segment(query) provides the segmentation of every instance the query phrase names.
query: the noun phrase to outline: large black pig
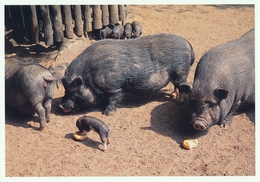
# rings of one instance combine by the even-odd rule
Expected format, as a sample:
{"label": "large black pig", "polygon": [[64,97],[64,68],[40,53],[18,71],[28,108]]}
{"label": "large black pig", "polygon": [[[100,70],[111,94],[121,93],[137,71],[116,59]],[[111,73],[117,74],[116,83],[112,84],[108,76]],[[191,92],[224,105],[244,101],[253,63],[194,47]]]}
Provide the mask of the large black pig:
{"label": "large black pig", "polygon": [[184,92],[188,93],[191,102],[192,110],[192,122],[195,129],[203,131],[207,129],[214,124],[218,124],[226,128],[231,122],[233,116],[242,103],[243,105],[254,104],[255,100],[255,49],[254,45],[255,45],[254,29],[253,29],[238,39],[216,47],[211,49],[203,55],[196,69],[195,76],[193,84],[181,84],[180,88],[180,92]]}
{"label": "large black pig", "polygon": [[21,64],[18,60],[14,59],[5,59],[5,98],[6,104],[15,110],[21,113],[33,115],[36,111],[40,119],[40,129],[44,129],[46,122],[50,122],[50,112],[52,103],[54,87],[54,83],[55,79],[51,73],[44,67],[40,65],[36,64]]}
{"label": "large black pig", "polygon": [[95,43],[90,46],[84,51],[70,64],[65,72],[65,75],[62,81],[65,89],[65,94],[60,105],[64,112],[70,112],[76,109],[75,106],[85,105],[87,107],[94,104],[103,97],[109,103],[103,113],[107,115],[116,109],[116,104],[124,97],[124,91],[138,95],[144,94],[145,95],[159,90],[168,84],[171,81],[178,89],[180,83],[186,83],[187,76],[189,72],[190,67],[194,61],[194,54],[193,49],[190,43],[181,37],[169,34],[158,34],[144,37],[139,39],[119,40],[103,40]]}

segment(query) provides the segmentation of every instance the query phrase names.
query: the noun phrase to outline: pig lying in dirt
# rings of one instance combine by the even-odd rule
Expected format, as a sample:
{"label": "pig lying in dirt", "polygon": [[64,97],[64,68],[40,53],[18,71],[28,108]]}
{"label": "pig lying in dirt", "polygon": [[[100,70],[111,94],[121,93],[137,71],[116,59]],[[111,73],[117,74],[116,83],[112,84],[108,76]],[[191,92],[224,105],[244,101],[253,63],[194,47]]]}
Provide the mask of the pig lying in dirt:
{"label": "pig lying in dirt", "polygon": [[188,93],[192,105],[192,122],[195,129],[203,131],[207,129],[214,124],[219,124],[225,127],[230,124],[233,116],[242,103],[247,105],[255,103],[255,42],[254,29],[253,29],[238,39],[211,49],[203,55],[197,67],[195,74],[194,82],[192,85],[183,83],[180,87],[180,92],[184,92]]}
{"label": "pig lying in dirt", "polygon": [[44,129],[46,122],[50,122],[50,114],[53,96],[55,78],[53,76],[46,68],[40,65],[36,64],[21,64],[18,60],[14,59],[5,59],[5,98],[6,104],[15,110],[21,113],[33,115],[33,114],[37,113],[40,119],[40,129]]}
{"label": "pig lying in dirt", "polygon": [[124,97],[124,91],[138,95],[146,95],[157,91],[166,86],[171,81],[178,90],[180,83],[185,83],[189,72],[190,67],[194,61],[194,54],[193,49],[190,43],[181,37],[169,34],[159,34],[142,37],[137,39],[121,40],[103,40],[96,42],[90,46],[77,57],[68,67],[62,80],[65,90],[65,94],[60,105],[64,112],[70,112],[79,107],[88,107],[96,103],[102,99],[108,103],[103,114],[109,115],[111,112],[116,110],[116,104]]}

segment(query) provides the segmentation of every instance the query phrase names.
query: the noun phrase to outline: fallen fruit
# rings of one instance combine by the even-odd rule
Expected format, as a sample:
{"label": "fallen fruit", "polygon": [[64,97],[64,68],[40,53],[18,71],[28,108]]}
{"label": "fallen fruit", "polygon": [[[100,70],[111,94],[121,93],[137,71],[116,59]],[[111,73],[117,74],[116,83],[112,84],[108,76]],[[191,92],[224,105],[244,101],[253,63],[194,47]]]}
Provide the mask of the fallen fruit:
{"label": "fallen fruit", "polygon": [[81,133],[78,131],[75,133],[74,133],[73,137],[77,140],[82,141],[86,139],[87,138],[87,134],[85,133]]}
{"label": "fallen fruit", "polygon": [[196,139],[192,140],[184,140],[182,144],[184,148],[190,150],[192,148],[196,147],[198,144],[198,140]]}

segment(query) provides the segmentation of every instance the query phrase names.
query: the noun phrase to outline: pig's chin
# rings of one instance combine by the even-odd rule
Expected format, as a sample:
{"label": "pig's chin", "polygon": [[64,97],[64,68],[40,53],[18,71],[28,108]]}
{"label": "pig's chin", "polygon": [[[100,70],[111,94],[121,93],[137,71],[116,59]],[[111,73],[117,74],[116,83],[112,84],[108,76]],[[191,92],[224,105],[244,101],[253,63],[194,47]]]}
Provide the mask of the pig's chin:
{"label": "pig's chin", "polygon": [[193,126],[196,130],[203,131],[207,130],[209,126],[207,122],[205,121],[207,120],[201,119],[197,119],[193,122]]}

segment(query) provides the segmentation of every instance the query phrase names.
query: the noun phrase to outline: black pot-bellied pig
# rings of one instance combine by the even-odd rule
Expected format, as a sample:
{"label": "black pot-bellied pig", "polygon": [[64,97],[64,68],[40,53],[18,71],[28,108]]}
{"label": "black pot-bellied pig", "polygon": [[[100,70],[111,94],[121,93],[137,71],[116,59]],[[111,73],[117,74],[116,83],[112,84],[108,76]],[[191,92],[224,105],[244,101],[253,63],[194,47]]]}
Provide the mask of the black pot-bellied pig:
{"label": "black pot-bellied pig", "polygon": [[87,107],[94,104],[103,97],[109,102],[103,114],[109,115],[111,111],[116,110],[116,105],[122,98],[125,92],[132,93],[138,95],[144,95],[152,93],[159,90],[165,86],[171,81],[177,89],[180,83],[185,83],[189,72],[190,67],[194,61],[194,54],[193,49],[190,43],[181,37],[169,34],[158,34],[142,37],[137,39],[121,40],[102,40],[91,45],[83,52],[70,64],[65,72],[65,75],[62,81],[65,89],[65,94],[60,105],[64,112],[69,112],[76,108],[74,106],[84,105]]}
{"label": "black pot-bellied pig", "polygon": [[188,93],[191,102],[192,110],[192,122],[195,129],[203,131],[207,129],[214,124],[219,124],[224,127],[228,126],[231,122],[233,116],[241,104],[254,104],[255,100],[255,41],[254,30],[251,30],[240,38],[238,39],[211,49],[203,55],[196,69],[195,76],[193,84],[181,84],[180,88],[180,92],[184,92]]}
{"label": "black pot-bellied pig", "polygon": [[52,103],[55,80],[52,74],[44,67],[40,65],[36,64],[21,64],[18,60],[14,59],[5,59],[5,98],[6,104],[15,110],[21,113],[33,115],[33,114],[37,113],[40,119],[40,129],[44,129],[46,122],[50,122],[50,115],[51,107]]}
{"label": "black pot-bellied pig", "polygon": [[104,147],[104,151],[108,150],[107,149],[107,144],[109,144],[110,143],[109,134],[110,131],[108,126],[102,121],[96,118],[89,116],[82,116],[84,117],[80,117],[76,122],[76,125],[80,133],[85,134],[91,130],[92,130],[98,133],[102,142],[102,143]]}

